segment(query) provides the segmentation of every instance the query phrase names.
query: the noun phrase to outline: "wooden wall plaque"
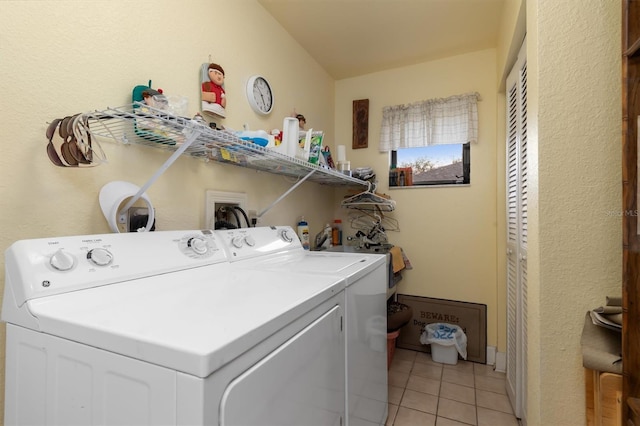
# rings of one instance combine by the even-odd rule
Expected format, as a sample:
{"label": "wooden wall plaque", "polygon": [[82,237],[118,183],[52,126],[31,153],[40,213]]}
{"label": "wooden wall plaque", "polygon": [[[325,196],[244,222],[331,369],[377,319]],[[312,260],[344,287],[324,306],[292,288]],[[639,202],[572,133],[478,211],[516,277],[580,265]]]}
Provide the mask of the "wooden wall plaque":
{"label": "wooden wall plaque", "polygon": [[352,149],[368,148],[368,129],[369,107],[369,99],[353,100],[353,134]]}

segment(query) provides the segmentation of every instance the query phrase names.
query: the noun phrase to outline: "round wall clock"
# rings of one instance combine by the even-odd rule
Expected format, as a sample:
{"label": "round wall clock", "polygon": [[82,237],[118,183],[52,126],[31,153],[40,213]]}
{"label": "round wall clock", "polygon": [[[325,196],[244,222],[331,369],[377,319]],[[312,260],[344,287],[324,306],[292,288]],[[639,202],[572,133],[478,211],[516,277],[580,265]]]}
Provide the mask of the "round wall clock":
{"label": "round wall clock", "polygon": [[255,74],[254,76],[250,77],[247,83],[246,92],[249,104],[255,112],[263,115],[267,115],[272,111],[274,103],[274,98],[273,91],[269,82],[263,77]]}

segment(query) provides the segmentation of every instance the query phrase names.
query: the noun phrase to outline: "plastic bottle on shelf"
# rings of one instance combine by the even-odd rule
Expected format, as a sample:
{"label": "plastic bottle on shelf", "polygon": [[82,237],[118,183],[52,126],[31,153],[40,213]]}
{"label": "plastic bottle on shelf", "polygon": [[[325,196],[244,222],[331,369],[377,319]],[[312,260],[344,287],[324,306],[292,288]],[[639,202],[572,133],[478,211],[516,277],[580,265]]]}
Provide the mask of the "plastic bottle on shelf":
{"label": "plastic bottle on shelf", "polygon": [[342,223],[341,219],[335,219],[333,224],[332,231],[332,245],[335,246],[342,245]]}
{"label": "plastic bottle on shelf", "polygon": [[325,249],[330,248],[333,246],[332,241],[332,229],[331,224],[327,223],[324,228],[321,234],[321,241],[319,245],[317,240],[316,243],[316,249],[320,250],[321,249]]}
{"label": "plastic bottle on shelf", "polygon": [[304,249],[309,251],[310,249],[309,227],[303,215],[297,225],[297,230],[298,236],[301,242]]}

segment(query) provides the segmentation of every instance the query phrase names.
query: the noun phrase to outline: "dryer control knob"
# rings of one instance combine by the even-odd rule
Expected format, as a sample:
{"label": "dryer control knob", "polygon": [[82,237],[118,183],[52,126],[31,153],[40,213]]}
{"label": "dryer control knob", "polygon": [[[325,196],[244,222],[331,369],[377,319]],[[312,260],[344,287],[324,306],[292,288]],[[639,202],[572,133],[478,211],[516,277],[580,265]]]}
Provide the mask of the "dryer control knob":
{"label": "dryer control knob", "polygon": [[288,243],[290,243],[294,241],[294,235],[287,229],[285,229],[281,231],[280,236],[282,240]]}
{"label": "dryer control knob", "polygon": [[70,270],[74,267],[75,263],[75,259],[72,254],[66,252],[62,249],[60,249],[51,256],[50,261],[50,265],[57,270],[62,271],[66,271]]}
{"label": "dryer control knob", "polygon": [[106,266],[112,263],[113,259],[113,255],[107,250],[103,248],[97,248],[90,250],[87,254],[87,258],[89,262],[97,266]]}
{"label": "dryer control knob", "polygon": [[252,235],[247,235],[246,237],[245,235],[244,242],[250,247],[256,246],[255,245],[255,240]]}
{"label": "dryer control knob", "polygon": [[244,240],[243,236],[237,236],[233,237],[231,242],[233,246],[237,248],[241,248],[243,246],[243,242]]}
{"label": "dryer control knob", "polygon": [[207,243],[204,239],[196,237],[195,237],[188,239],[187,246],[189,247],[196,253],[201,255],[207,253],[208,249]]}

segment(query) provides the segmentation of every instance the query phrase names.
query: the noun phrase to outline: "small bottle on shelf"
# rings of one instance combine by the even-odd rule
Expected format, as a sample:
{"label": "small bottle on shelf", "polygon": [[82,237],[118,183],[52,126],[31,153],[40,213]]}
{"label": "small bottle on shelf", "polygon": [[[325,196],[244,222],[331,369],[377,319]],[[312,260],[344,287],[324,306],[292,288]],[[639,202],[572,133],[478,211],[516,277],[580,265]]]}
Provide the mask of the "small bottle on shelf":
{"label": "small bottle on shelf", "polygon": [[301,242],[304,249],[309,251],[310,249],[309,227],[303,215],[297,225],[297,230],[298,236]]}
{"label": "small bottle on shelf", "polygon": [[335,246],[342,245],[342,223],[341,219],[335,219],[333,224],[332,231],[332,245]]}

